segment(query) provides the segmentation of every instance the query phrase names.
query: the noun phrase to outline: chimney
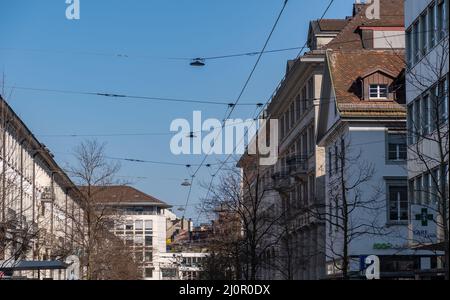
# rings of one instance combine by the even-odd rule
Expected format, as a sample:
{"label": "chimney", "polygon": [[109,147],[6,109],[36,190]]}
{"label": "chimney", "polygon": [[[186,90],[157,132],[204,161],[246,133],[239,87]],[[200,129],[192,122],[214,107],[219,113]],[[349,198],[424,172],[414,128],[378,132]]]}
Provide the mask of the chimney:
{"label": "chimney", "polygon": [[355,0],[355,2],[353,6],[353,17],[354,17],[363,10],[364,6],[366,5],[365,1],[357,0]]}

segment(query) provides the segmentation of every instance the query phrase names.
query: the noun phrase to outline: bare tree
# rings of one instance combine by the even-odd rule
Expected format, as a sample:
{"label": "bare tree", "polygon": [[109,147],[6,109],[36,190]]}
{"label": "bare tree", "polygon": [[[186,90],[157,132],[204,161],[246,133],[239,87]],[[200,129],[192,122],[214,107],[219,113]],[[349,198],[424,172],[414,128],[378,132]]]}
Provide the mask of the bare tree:
{"label": "bare tree", "polygon": [[126,248],[123,241],[119,242],[116,237],[112,236],[109,231],[114,226],[114,222],[120,222],[120,217],[113,208],[105,204],[102,200],[101,195],[109,186],[123,184],[118,182],[115,178],[120,168],[119,163],[110,163],[105,156],[105,145],[93,140],[83,142],[76,148],[74,153],[77,163],[76,165],[67,167],[68,172],[79,186],[82,192],[84,201],[83,210],[83,214],[81,217],[75,213],[72,217],[75,230],[81,233],[84,238],[81,242],[83,251],[82,262],[85,268],[87,280],[98,279],[110,279],[112,275],[106,275],[105,270],[113,270],[116,272],[134,274],[129,272],[130,266],[135,266],[132,260],[128,259],[131,255],[124,255]]}
{"label": "bare tree", "polygon": [[335,269],[342,272],[342,279],[350,279],[349,269],[351,260],[350,244],[363,236],[372,236],[384,234],[388,234],[384,225],[379,223],[380,212],[386,209],[386,202],[379,199],[382,193],[380,188],[369,183],[375,174],[375,165],[362,159],[361,151],[354,148],[346,138],[342,135],[340,148],[335,155],[335,161],[329,162],[329,167],[335,170],[329,177],[328,188],[326,192],[328,200],[324,207],[317,207],[310,211],[314,217],[325,222],[329,233],[325,243],[327,257],[332,260]]}
{"label": "bare tree", "polygon": [[208,255],[205,259],[203,265],[203,270],[201,279],[206,280],[239,280],[241,277],[241,255],[240,251],[242,239],[239,217],[233,212],[228,211],[225,209],[218,208],[213,212],[217,215],[213,224],[213,231],[211,235],[208,239]]}
{"label": "bare tree", "polygon": [[263,261],[267,252],[278,245],[283,235],[279,233],[279,225],[285,212],[278,207],[274,210],[272,198],[269,194],[273,189],[272,184],[263,168],[256,163],[256,156],[248,155],[239,163],[242,170],[233,168],[227,170],[216,185],[211,190],[211,197],[204,199],[204,209],[211,211],[219,209],[237,217],[239,221],[240,233],[241,237],[232,241],[229,246],[228,253],[234,253],[239,255],[239,262],[235,264],[241,268],[242,273],[241,278],[249,280],[253,280],[257,279],[261,270],[264,265]]}

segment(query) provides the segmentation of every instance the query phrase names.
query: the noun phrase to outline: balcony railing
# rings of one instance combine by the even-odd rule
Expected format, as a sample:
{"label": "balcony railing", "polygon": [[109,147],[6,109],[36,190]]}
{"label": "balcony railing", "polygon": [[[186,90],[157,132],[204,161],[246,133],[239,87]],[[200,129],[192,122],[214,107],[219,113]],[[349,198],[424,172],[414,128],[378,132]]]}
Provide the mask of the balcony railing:
{"label": "balcony railing", "polygon": [[308,159],[307,155],[301,154],[299,155],[294,155],[290,156],[287,160],[288,170],[289,170],[289,174],[297,178],[303,178],[307,176],[308,168]]}
{"label": "balcony railing", "polygon": [[282,170],[284,171],[277,172],[272,175],[273,184],[273,188],[276,190],[285,190],[291,188],[292,184],[292,178],[287,170]]}

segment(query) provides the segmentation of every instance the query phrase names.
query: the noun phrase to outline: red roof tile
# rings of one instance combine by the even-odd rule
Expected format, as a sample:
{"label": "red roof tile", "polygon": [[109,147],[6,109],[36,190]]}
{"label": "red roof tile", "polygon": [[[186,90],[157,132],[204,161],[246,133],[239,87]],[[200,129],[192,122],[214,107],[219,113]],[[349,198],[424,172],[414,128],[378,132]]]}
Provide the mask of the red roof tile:
{"label": "red roof tile", "polygon": [[371,19],[366,16],[366,10],[370,7],[367,5],[361,5],[361,10],[353,16],[347,24],[340,32],[326,47],[330,49],[346,49],[350,50],[359,49],[363,49],[361,37],[358,31],[359,27],[365,26],[376,27],[404,27],[404,0],[380,0],[380,19]]}
{"label": "red roof tile", "polygon": [[360,96],[359,91],[355,90],[355,84],[361,76],[372,70],[378,69],[383,70],[398,77],[402,74],[404,67],[403,51],[398,52],[382,50],[357,50],[353,51],[335,50],[329,50],[327,53],[327,59],[335,92],[337,105],[341,114],[358,115],[368,116],[369,115],[392,114],[405,115],[405,107],[394,101],[384,101],[362,100]]}
{"label": "red roof tile", "polygon": [[[91,193],[93,196],[95,202],[100,203],[143,203],[141,204],[149,203],[158,205],[162,207],[169,207],[171,206],[156,198],[134,188],[129,186],[97,186],[95,187],[91,187],[92,191]],[[87,187],[80,187],[80,189],[85,195],[87,192]]]}

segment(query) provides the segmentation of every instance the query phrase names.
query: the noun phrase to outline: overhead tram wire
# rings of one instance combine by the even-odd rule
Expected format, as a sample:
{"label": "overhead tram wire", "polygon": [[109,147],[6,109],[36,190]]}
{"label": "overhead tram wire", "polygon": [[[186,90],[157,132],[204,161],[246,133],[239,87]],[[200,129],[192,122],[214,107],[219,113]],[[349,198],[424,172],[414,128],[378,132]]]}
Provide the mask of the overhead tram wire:
{"label": "overhead tram wire", "polygon": [[[210,191],[212,187],[212,184],[215,178],[220,171],[230,158],[231,158],[232,154],[229,154],[219,167],[217,171],[213,177],[212,178],[211,183],[206,194],[209,195]],[[331,0],[321,16],[319,20],[319,22],[323,19],[330,8],[334,2],[334,0]],[[266,108],[268,104],[272,98],[273,92],[272,94],[268,99],[265,104],[261,107],[260,111],[256,116],[260,115]],[[297,58],[298,58],[306,47],[307,46],[307,42],[306,40],[303,46],[297,56]],[[243,142],[244,138],[242,138],[239,144]],[[201,211],[199,214],[202,213]],[[258,132],[255,133],[258,134]],[[247,131],[248,133],[248,128]],[[198,218],[199,220],[199,215]]]}
{"label": "overhead tram wire", "polygon": [[[129,133],[81,133],[53,134],[35,134],[40,137],[55,138],[66,138],[89,137],[110,137],[143,136],[172,136],[175,132],[169,132],[137,133],[131,132]],[[336,102],[336,97],[321,97],[319,98],[310,98],[300,99],[302,102],[317,101],[321,102],[318,104],[310,104],[313,106],[320,106],[325,105]],[[244,120],[230,124],[226,124],[222,127],[223,126],[219,126],[209,127],[210,130],[223,128],[230,127],[248,122],[250,119]],[[197,130],[199,131],[186,132],[186,134],[199,134],[204,132],[207,130]],[[353,97],[347,96],[340,96],[339,99],[353,99]],[[304,111],[306,109],[296,108],[294,112],[300,111]],[[405,90],[405,92],[411,92],[416,90]],[[261,106],[258,103],[257,108]]]}
{"label": "overhead tram wire", "polygon": [[[284,0],[283,5],[274,23],[261,51],[260,51],[257,59],[238,96],[236,100],[233,105],[229,107],[230,111],[224,119],[225,120],[229,118],[235,109],[237,104],[240,102],[241,98],[245,91],[260,61],[263,54],[266,49],[269,42],[276,28],[287,5],[288,0]],[[195,173],[193,178],[195,177],[202,166],[206,161],[209,155],[210,155],[211,149],[210,149],[209,153],[205,156],[200,165],[197,169]],[[189,202],[190,198],[190,191],[186,201],[186,207]],[[224,121],[220,133],[223,131],[223,127],[226,123]],[[219,133],[214,140],[214,143],[220,135]],[[195,180],[192,180],[191,188],[192,186]],[[183,216],[183,218],[185,214],[185,210]]]}
{"label": "overhead tram wire", "polygon": [[[159,59],[168,60],[191,61],[194,59],[209,60],[216,60],[240,57],[250,57],[258,55],[261,52],[255,51],[251,51],[245,52],[231,54],[227,54],[214,56],[201,56],[196,58],[190,57],[156,57],[141,55],[120,54],[87,52],[73,52],[69,54],[73,54],[102,56],[131,59],[129,58],[138,58]],[[8,48],[2,47],[0,51],[16,51],[50,53],[70,53],[67,51],[56,51],[45,49],[34,49],[12,48]],[[286,52],[290,51],[299,50],[303,48],[303,46],[294,46],[290,47],[268,50],[264,51],[263,54],[277,53],[282,52]],[[398,37],[407,35],[406,33],[396,34],[388,35],[377,37],[370,38],[371,40],[382,39],[393,37]],[[341,44],[350,43],[358,41],[361,41],[361,39],[357,39],[359,40],[354,40],[342,42],[338,42],[337,44]],[[428,30],[416,32],[419,34],[422,32],[438,31],[438,28],[433,30]],[[370,39],[366,38],[368,39],[362,39],[363,42]],[[370,22],[366,23],[366,24],[370,25]]]}
{"label": "overhead tram wire", "polygon": [[[71,90],[54,89],[38,88],[18,86],[4,86],[12,89],[42,92],[70,94],[92,96],[105,97],[117,99],[126,99],[145,100],[149,100],[163,102],[170,102],[193,103],[200,104],[219,105],[224,106],[237,105],[220,99],[220,101],[206,100],[187,99],[179,98],[159,97],[153,96],[142,96],[122,94],[101,92],[91,92]],[[241,103],[240,106],[253,106],[259,103]]]}

